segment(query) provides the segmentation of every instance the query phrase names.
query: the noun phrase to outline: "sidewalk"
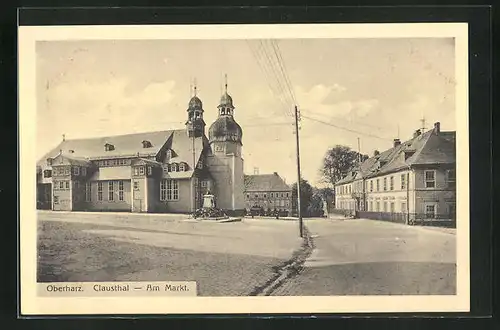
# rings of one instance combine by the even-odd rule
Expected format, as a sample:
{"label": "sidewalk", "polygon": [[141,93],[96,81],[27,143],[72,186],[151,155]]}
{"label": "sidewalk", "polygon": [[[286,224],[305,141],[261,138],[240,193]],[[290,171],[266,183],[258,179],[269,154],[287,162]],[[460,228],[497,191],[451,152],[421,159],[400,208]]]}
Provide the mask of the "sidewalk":
{"label": "sidewalk", "polygon": [[370,221],[394,225],[395,226],[399,226],[424,230],[429,231],[444,233],[452,235],[456,235],[456,228],[439,227],[435,226],[430,226],[412,225],[408,225],[400,223],[392,222],[388,221],[378,220],[363,218],[358,218],[349,220],[355,220]]}

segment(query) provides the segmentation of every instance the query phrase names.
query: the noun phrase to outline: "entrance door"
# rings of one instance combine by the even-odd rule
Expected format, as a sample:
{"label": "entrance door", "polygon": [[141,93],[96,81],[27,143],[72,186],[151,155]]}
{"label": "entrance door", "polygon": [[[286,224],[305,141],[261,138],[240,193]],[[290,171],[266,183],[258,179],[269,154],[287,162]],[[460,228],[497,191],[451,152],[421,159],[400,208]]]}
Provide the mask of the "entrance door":
{"label": "entrance door", "polygon": [[143,195],[141,190],[137,182],[134,182],[134,188],[133,186],[134,191],[133,195],[133,199],[132,203],[133,203],[132,211],[135,212],[142,212],[143,210]]}

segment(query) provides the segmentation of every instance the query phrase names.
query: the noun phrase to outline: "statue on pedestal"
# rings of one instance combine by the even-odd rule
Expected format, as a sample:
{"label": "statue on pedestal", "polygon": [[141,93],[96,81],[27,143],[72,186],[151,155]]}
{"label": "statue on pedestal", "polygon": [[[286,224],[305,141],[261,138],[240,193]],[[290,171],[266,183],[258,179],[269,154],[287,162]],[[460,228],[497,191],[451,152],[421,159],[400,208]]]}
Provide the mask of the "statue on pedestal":
{"label": "statue on pedestal", "polygon": [[211,208],[215,208],[215,196],[212,194],[211,194],[209,190],[208,190],[206,194],[203,197],[203,207],[204,209]]}

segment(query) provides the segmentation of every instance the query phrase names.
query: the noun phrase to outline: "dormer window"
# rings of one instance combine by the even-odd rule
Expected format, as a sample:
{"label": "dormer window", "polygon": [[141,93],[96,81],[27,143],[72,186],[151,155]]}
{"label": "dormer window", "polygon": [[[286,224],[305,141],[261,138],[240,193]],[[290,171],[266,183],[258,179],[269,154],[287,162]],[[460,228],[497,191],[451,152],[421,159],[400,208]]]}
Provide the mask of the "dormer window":
{"label": "dormer window", "polygon": [[75,151],[71,149],[70,148],[69,153],[74,153]]}
{"label": "dormer window", "polygon": [[168,159],[172,158],[173,154],[172,150],[171,149],[167,149],[169,150],[166,150],[166,158]]}
{"label": "dormer window", "polygon": [[174,163],[170,165],[170,171],[172,172],[176,172],[178,171],[178,167],[176,163]]}
{"label": "dormer window", "polygon": [[52,164],[53,159],[51,158],[47,158],[46,162],[47,164],[47,165],[51,166]]}
{"label": "dormer window", "polygon": [[412,156],[414,156],[412,155],[416,152],[412,150],[408,150],[404,152],[404,159],[406,160]]}
{"label": "dormer window", "polygon": [[143,148],[150,148],[152,147],[152,143],[150,141],[146,140],[142,141]]}
{"label": "dormer window", "polygon": [[48,178],[52,177],[52,170],[44,170],[43,172],[43,176],[44,178]]}
{"label": "dormer window", "polygon": [[185,172],[186,168],[185,163],[181,163],[179,166],[179,171],[183,172],[184,170]]}
{"label": "dormer window", "polygon": [[111,151],[115,150],[115,149],[114,145],[107,143],[106,143],[104,147],[105,147],[105,151]]}

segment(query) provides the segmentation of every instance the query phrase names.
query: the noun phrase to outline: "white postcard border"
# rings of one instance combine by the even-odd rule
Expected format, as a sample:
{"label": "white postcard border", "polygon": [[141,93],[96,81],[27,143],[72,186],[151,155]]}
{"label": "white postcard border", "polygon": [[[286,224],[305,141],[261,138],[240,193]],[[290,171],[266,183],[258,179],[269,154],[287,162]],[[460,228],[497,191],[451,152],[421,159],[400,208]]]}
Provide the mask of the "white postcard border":
{"label": "white postcard border", "polygon": [[[63,314],[173,314],[196,313],[208,314],[231,313],[356,313],[379,312],[467,312],[470,307],[469,205],[468,84],[468,25],[464,23],[413,23],[409,24],[340,24],[246,25],[179,25],[93,26],[19,26],[18,52],[19,92],[19,121],[20,239],[20,260],[21,310],[22,315]],[[182,39],[249,39],[272,38],[407,38],[413,37],[434,38],[455,37],[456,93],[456,114],[457,172],[459,179],[457,185],[457,295],[451,296],[344,296],[300,297],[188,297],[82,298],[49,298],[36,296],[37,238],[35,155],[36,128],[35,43],[41,40],[55,40]]]}

